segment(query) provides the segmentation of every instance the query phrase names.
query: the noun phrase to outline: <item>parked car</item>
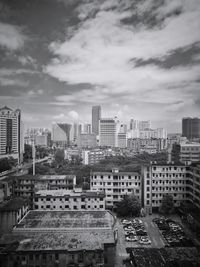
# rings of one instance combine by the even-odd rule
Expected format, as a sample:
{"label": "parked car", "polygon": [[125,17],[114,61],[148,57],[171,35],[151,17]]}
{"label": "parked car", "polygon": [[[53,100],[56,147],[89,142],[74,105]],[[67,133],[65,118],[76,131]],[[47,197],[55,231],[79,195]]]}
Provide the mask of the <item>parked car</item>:
{"label": "parked car", "polygon": [[138,240],[137,236],[133,235],[128,235],[130,236],[126,236],[125,239],[126,241],[130,242],[134,242],[138,241]]}
{"label": "parked car", "polygon": [[149,238],[149,237],[144,236],[146,237],[142,236],[139,241],[140,244],[151,244],[151,240]]}
{"label": "parked car", "polygon": [[122,221],[123,226],[124,225],[131,225],[132,222],[130,220],[124,219]]}

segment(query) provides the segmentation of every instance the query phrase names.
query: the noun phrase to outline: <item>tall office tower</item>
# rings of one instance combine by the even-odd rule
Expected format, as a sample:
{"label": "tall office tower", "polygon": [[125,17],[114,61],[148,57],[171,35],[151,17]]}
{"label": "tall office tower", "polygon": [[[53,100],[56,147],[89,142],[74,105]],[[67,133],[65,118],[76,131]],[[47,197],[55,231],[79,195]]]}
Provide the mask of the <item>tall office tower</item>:
{"label": "tall office tower", "polygon": [[187,139],[200,138],[200,118],[194,118],[186,117],[188,118],[183,118],[182,121],[182,136],[189,138]]}
{"label": "tall office tower", "polygon": [[99,145],[101,146],[105,146],[116,147],[117,145],[117,135],[119,131],[118,123],[116,119],[104,118],[105,119],[100,119],[99,124]]}
{"label": "tall office tower", "polygon": [[66,147],[70,144],[71,138],[71,134],[72,126],[71,124],[63,123],[53,123],[52,128],[52,138],[53,144],[59,147]]}
{"label": "tall office tower", "polygon": [[145,121],[139,121],[139,130],[142,131],[146,129],[151,129],[151,121],[149,120]]}
{"label": "tall office tower", "polygon": [[130,130],[135,130],[139,129],[139,121],[137,120],[131,119],[130,122]]}
{"label": "tall office tower", "polygon": [[10,156],[9,155],[18,160],[18,162],[21,162],[23,154],[23,128],[21,120],[21,111],[18,109],[14,111],[6,106],[0,109],[0,157],[6,156]]}
{"label": "tall office tower", "polygon": [[92,133],[95,133],[97,136],[99,133],[99,121],[101,118],[101,106],[93,106],[92,109]]}

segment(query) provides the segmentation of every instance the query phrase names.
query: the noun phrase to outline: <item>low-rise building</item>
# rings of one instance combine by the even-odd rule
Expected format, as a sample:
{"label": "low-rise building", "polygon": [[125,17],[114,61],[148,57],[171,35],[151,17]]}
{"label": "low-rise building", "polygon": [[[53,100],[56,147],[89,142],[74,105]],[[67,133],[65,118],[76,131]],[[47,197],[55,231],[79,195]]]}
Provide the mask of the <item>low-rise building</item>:
{"label": "low-rise building", "polygon": [[43,210],[105,210],[105,194],[102,192],[91,191],[73,190],[41,190],[36,193],[35,193],[33,201],[34,205],[34,209]]}
{"label": "low-rise building", "polygon": [[187,187],[187,167],[183,164],[165,163],[167,164],[157,164],[156,162],[142,167],[142,190],[143,198],[142,198],[144,209],[145,207],[147,214],[157,210],[161,207],[163,196],[166,194],[172,195],[174,202],[174,206],[179,206],[181,201],[185,201],[187,198],[186,185]]}
{"label": "low-rise building", "polygon": [[14,225],[16,225],[23,217],[28,211],[29,209],[29,204],[27,200],[28,199],[18,198],[13,198],[13,199],[2,201],[4,202],[0,203],[0,232],[1,234],[4,233],[11,231]]}
{"label": "low-rise building", "polygon": [[186,163],[199,162],[200,160],[200,143],[181,143],[180,146],[180,160],[182,163]]}
{"label": "low-rise building", "polygon": [[91,150],[83,150],[82,153],[82,159],[83,159],[82,163],[85,165],[93,165],[98,163],[102,160],[105,159],[105,152],[103,150],[99,149],[95,149]]}
{"label": "low-rise building", "polygon": [[139,173],[133,172],[124,172],[118,171],[120,170],[116,168],[109,172],[92,172],[90,176],[90,186],[91,190],[96,190],[105,192],[106,207],[109,209],[115,209],[116,205],[125,195],[129,194],[133,194],[139,198],[140,200],[141,198],[141,177]]}
{"label": "low-rise building", "polygon": [[0,244],[1,248],[0,253],[0,260],[1,266],[7,267],[14,266],[25,266],[29,267],[34,266],[63,267],[79,266],[112,267],[116,266],[113,260],[115,256],[115,243],[116,241],[113,226],[114,228],[115,221],[114,217],[107,211],[52,211],[30,211],[23,219],[13,230],[12,234],[4,235],[0,240]]}

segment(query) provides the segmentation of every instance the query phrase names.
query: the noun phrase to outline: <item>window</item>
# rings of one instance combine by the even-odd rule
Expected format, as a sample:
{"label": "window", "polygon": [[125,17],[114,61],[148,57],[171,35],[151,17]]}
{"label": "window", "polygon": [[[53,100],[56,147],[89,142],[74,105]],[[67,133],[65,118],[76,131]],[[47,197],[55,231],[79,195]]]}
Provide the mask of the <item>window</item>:
{"label": "window", "polygon": [[46,205],[46,209],[47,207],[49,210],[50,206],[51,205]]}
{"label": "window", "polygon": [[101,208],[103,208],[103,205],[98,206]]}
{"label": "window", "polygon": [[35,198],[35,202],[38,202],[38,198]]}
{"label": "window", "polygon": [[73,206],[73,209],[76,210],[77,210],[77,206]]}
{"label": "window", "polygon": [[85,209],[87,207],[85,205],[81,205],[81,209]]}
{"label": "window", "polygon": [[74,202],[78,201],[76,200],[78,199],[74,198]]}
{"label": "window", "polygon": [[46,198],[46,201],[50,201],[50,198]]}
{"label": "window", "polygon": [[69,208],[69,205],[65,205],[65,208]]}
{"label": "window", "polygon": [[150,183],[149,179],[148,181],[147,179],[147,185],[151,184]]}

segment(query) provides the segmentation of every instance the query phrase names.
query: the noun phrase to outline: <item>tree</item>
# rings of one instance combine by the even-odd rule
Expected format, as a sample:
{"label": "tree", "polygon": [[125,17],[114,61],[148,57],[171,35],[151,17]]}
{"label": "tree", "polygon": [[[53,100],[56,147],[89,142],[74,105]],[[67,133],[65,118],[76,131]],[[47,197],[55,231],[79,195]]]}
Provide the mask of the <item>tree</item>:
{"label": "tree", "polygon": [[25,162],[28,162],[31,158],[32,160],[32,146],[27,144],[25,144],[24,149],[24,153],[23,157]]}
{"label": "tree", "polygon": [[136,196],[132,195],[125,195],[124,199],[123,199],[118,203],[117,207],[117,211],[118,215],[123,217],[132,216],[140,216],[141,204],[139,200]]}
{"label": "tree", "polygon": [[60,164],[62,165],[64,161],[64,150],[58,149],[55,154],[55,163],[56,161],[57,165],[61,165]]}
{"label": "tree", "polygon": [[174,205],[173,196],[169,194],[165,194],[164,196],[163,194],[163,197],[161,205],[160,212],[167,215],[171,213],[173,211]]}

